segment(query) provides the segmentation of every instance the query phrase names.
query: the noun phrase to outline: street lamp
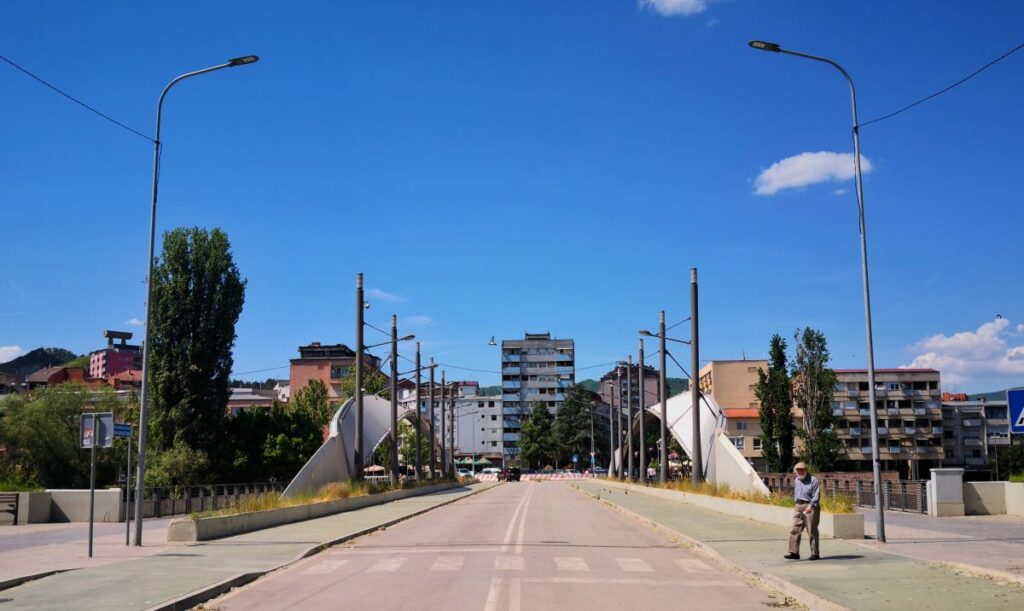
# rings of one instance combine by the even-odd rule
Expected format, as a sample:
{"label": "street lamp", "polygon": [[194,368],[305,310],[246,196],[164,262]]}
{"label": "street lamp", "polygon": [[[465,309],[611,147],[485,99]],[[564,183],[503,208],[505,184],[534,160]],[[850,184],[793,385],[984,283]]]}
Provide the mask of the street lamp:
{"label": "street lamp", "polygon": [[660,340],[660,364],[659,391],[661,415],[661,428],[659,466],[659,478],[661,483],[666,483],[668,479],[668,444],[667,405],[668,393],[666,377],[667,363],[666,358],[668,354],[666,343],[668,341],[689,345],[689,341],[667,337],[665,325],[665,311],[660,311],[659,316],[659,333],[655,334],[647,330],[639,330],[639,335],[646,337],[656,338]]}
{"label": "street lamp", "polygon": [[849,73],[840,65],[831,59],[784,49],[779,44],[762,41],[750,41],[748,45],[755,49],[791,55],[825,63],[837,69],[847,81],[850,91],[853,124],[852,127],[860,241],[863,290],[865,313],[868,379],[871,429],[873,470],[877,536],[878,542],[885,542],[884,513],[882,506],[879,447],[878,436],[872,324],[864,206],[858,118],[855,85]]}
{"label": "street lamp", "polygon": [[397,485],[399,476],[398,454],[397,407],[397,394],[398,388],[397,384],[398,372],[397,364],[398,356],[398,343],[415,339],[415,335],[409,334],[399,339],[397,328],[397,316],[392,314],[391,321],[391,391],[390,404],[391,410],[390,417],[391,431],[390,435],[391,443],[391,471],[390,478],[392,486]]}
{"label": "street lamp", "polygon": [[140,396],[139,433],[137,466],[136,499],[134,510],[136,523],[135,534],[135,546],[142,546],[142,507],[144,487],[148,385],[150,339],[152,306],[152,282],[155,248],[155,225],[161,152],[161,131],[162,105],[169,90],[181,80],[226,68],[254,63],[258,61],[258,56],[249,55],[232,59],[225,63],[180,75],[168,83],[160,94],[156,111],[156,126],[154,142],[154,156],[152,184],[151,218],[149,236],[148,271],[146,278],[147,291],[143,351],[143,372]]}

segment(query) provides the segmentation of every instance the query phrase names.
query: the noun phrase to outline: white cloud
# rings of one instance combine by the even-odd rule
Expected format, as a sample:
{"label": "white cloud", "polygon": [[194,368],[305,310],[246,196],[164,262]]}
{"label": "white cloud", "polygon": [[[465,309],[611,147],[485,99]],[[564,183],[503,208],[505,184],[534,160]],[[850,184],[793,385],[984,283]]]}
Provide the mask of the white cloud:
{"label": "white cloud", "polygon": [[975,331],[963,331],[949,336],[938,334],[927,338],[911,347],[918,354],[907,367],[916,368],[933,368],[940,371],[944,382],[953,383],[965,383],[977,376],[1024,376],[1024,345],[1010,346],[1006,339],[1014,335],[1010,330],[1010,321],[1004,318],[998,318],[983,324]]}
{"label": "white cloud", "polygon": [[688,16],[698,14],[706,10],[708,5],[711,0],[638,0],[638,5],[642,8],[652,10],[663,16]]}
{"label": "white cloud", "polygon": [[20,346],[16,345],[12,346],[0,346],[0,363],[11,361],[24,353]]}
{"label": "white cloud", "polygon": [[[759,195],[772,195],[783,189],[804,187],[813,184],[831,181],[838,182],[852,179],[855,174],[853,153],[821,152],[807,152],[780,160],[762,171],[755,181],[755,193]],[[872,165],[868,159],[862,155],[862,172],[866,174],[871,171]]]}
{"label": "white cloud", "polygon": [[833,190],[833,194],[839,196],[844,195],[849,191],[845,188],[841,188]]}
{"label": "white cloud", "polygon": [[431,317],[423,315],[412,315],[399,321],[408,326],[430,326],[433,322]]}
{"label": "white cloud", "polygon": [[133,318],[126,320],[124,324],[132,326],[141,327],[144,325],[144,321],[134,316]]}
{"label": "white cloud", "polygon": [[366,293],[367,298],[387,303],[401,303],[405,301],[405,298],[382,290],[377,288],[369,288]]}

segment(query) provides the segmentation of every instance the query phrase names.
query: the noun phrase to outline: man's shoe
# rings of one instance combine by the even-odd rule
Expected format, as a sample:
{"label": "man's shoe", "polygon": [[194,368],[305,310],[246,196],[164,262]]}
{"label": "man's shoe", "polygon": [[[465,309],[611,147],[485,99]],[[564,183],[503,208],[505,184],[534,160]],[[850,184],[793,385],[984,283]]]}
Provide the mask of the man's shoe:
{"label": "man's shoe", "polygon": [[815,561],[820,559],[819,555],[817,554],[813,554],[807,558],[810,561]]}
{"label": "man's shoe", "polygon": [[799,560],[801,556],[797,553],[787,553],[784,557],[784,559],[791,560]]}

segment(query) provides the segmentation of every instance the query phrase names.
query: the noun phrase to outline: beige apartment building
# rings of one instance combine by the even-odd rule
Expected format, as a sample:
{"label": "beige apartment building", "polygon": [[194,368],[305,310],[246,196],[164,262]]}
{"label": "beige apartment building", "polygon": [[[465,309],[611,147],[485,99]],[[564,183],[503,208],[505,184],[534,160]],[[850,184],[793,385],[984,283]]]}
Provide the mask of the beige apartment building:
{"label": "beige apartment building", "polygon": [[759,369],[768,370],[768,360],[747,360],[723,360],[711,361],[700,369],[699,383],[702,393],[713,397],[726,416],[726,435],[749,463],[759,470],[764,470],[763,454],[761,450],[760,403],[755,394]]}

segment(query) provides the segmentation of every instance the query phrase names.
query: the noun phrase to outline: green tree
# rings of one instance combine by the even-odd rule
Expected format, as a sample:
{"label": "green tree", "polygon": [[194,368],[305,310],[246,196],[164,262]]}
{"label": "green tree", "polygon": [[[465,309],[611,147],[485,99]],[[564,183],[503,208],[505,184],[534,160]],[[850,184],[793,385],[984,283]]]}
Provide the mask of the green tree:
{"label": "green tree", "polygon": [[[379,371],[366,366],[363,366],[363,388],[365,394],[374,394],[386,399],[390,399],[390,382],[389,378]],[[355,378],[355,369],[354,365],[350,367],[341,381],[341,394],[345,399],[353,397],[355,394],[356,383]]]}
{"label": "green tree", "polygon": [[329,423],[334,412],[329,404],[327,387],[322,380],[314,378],[305,386],[297,391],[292,398],[291,404],[293,409],[305,413],[313,422],[322,427]]}
{"label": "green tree", "polygon": [[521,461],[532,467],[540,467],[547,463],[556,459],[559,445],[553,434],[553,417],[544,402],[536,402],[533,407],[530,414],[524,421],[522,425],[519,443]]}
{"label": "green tree", "polygon": [[795,333],[796,349],[792,376],[795,382],[793,393],[796,404],[803,413],[802,428],[797,432],[804,443],[803,458],[815,471],[831,471],[843,446],[833,429],[834,421],[831,411],[831,406],[836,376],[828,366],[830,355],[824,334],[811,328],[806,328]]}
{"label": "green tree", "polygon": [[152,402],[150,429],[153,450],[157,452],[177,447],[176,456],[186,456],[185,448],[204,451],[218,446],[222,440],[222,424],[229,395],[228,382],[233,363],[232,350],[236,336],[235,327],[243,306],[245,285],[233,260],[227,235],[219,229],[207,230],[195,227],[175,229],[164,234],[163,249],[153,273],[149,379]]}
{"label": "green tree", "polygon": [[786,341],[776,333],[771,339],[768,371],[759,368],[755,394],[760,403],[761,447],[766,463],[767,472],[788,472],[793,463],[794,439],[794,426],[791,412],[793,403],[792,390],[786,355]]}
{"label": "green tree", "polygon": [[321,445],[323,440],[322,429],[306,411],[298,410],[275,401],[270,409],[256,409],[242,410],[224,421],[224,431],[225,443],[218,457],[217,471],[219,481],[289,481]]}
{"label": "green tree", "polygon": [[[0,474],[4,479],[51,488],[88,488],[90,452],[79,447],[80,418],[83,412],[113,412],[117,421],[134,418],[135,412],[129,402],[118,398],[110,387],[91,388],[72,382],[34,391],[26,395],[10,395],[0,402],[0,446],[6,449],[0,453]],[[126,451],[125,441],[117,439],[112,449],[97,450],[97,485],[103,487],[116,481]]]}
{"label": "green tree", "polygon": [[579,456],[581,460],[587,464],[591,445],[591,414],[595,406],[595,402],[590,392],[578,385],[573,385],[568,391],[564,402],[555,417],[552,429],[552,433],[557,446],[557,460],[559,465],[567,465],[571,460],[571,456],[575,454]]}
{"label": "green tree", "polygon": [[[416,431],[415,426],[406,420],[399,421],[399,437],[400,441],[399,452],[402,463],[408,466],[414,471],[415,467],[416,449]],[[421,467],[426,467],[429,463],[429,441],[426,434],[421,434],[420,443],[420,461]]]}

